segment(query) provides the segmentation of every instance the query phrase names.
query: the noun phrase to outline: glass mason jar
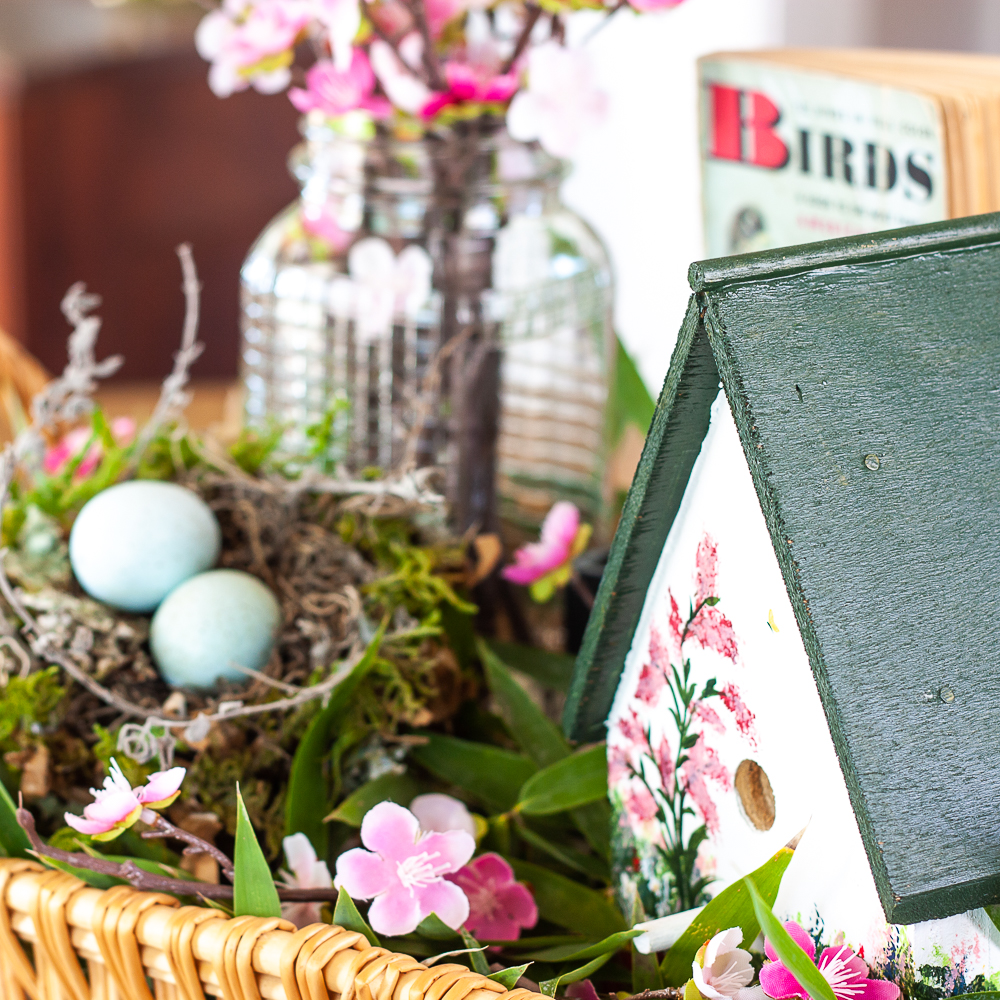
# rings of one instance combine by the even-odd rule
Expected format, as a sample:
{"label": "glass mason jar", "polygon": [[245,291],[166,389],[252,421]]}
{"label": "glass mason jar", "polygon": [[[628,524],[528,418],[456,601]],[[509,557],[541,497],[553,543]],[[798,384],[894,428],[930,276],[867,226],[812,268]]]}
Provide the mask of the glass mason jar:
{"label": "glass mason jar", "polygon": [[604,411],[611,354],[611,278],[607,255],[593,231],[558,200],[566,166],[533,144],[518,143],[501,130],[468,123],[468,134],[403,140],[379,132],[368,138],[351,137],[307,116],[289,166],[302,187],[301,198],[273,220],[258,238],[242,267],[242,369],[249,426],[286,425],[286,441],[303,449],[323,424],[335,451],[326,458],[356,473],[374,465],[385,471],[432,464],[444,467],[458,526],[495,529],[498,514],[526,525],[537,524],[555,499],[573,499],[589,517],[600,511]]}

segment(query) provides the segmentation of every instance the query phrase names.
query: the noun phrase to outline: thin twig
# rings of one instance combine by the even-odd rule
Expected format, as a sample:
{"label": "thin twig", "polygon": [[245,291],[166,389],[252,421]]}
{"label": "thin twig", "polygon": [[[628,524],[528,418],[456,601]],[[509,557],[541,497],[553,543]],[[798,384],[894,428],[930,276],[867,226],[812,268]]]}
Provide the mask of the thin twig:
{"label": "thin twig", "polygon": [[204,350],[204,344],[197,340],[200,306],[200,286],[190,244],[185,243],[175,248],[181,264],[183,279],[182,287],[185,299],[185,315],[180,348],[175,357],[173,369],[162,384],[160,396],[152,414],[137,439],[133,452],[133,461],[137,461],[154,435],[171,417],[184,410],[191,399],[185,388],[190,380],[190,368]]}
{"label": "thin twig", "polygon": [[448,87],[447,83],[442,75],[438,58],[434,47],[424,4],[424,0],[409,0],[408,6],[413,17],[417,29],[423,40],[422,58],[430,87],[437,91],[446,91]]}
{"label": "thin twig", "polygon": [[542,8],[529,2],[526,6],[526,19],[511,55],[501,68],[501,75],[505,75],[511,71],[530,42],[532,32],[542,12]]}
{"label": "thin twig", "polygon": [[[233,898],[233,886],[192,880],[165,877],[144,870],[130,859],[121,864],[80,852],[70,852],[46,845],[37,832],[32,814],[22,806],[16,810],[16,819],[31,841],[34,854],[43,860],[47,858],[75,867],[122,879],[137,889],[183,896],[200,896],[206,899],[227,900]],[[335,902],[339,894],[337,889],[290,889],[275,885],[280,900],[287,902]]]}
{"label": "thin twig", "polygon": [[[155,821],[151,830],[141,834],[143,839],[156,839],[168,837],[183,842],[188,845],[183,851],[183,855],[208,855],[217,861],[223,874],[232,881],[234,866],[232,860],[223,852],[214,845],[194,834],[177,827],[157,812]],[[145,813],[142,820],[146,822]]]}
{"label": "thin twig", "polygon": [[[413,72],[402,56],[399,46],[402,39],[400,36],[392,37],[380,27],[372,13],[372,5],[366,0],[360,0],[360,6],[374,34],[390,48],[403,67]],[[407,28],[402,37],[409,33]]]}
{"label": "thin twig", "polygon": [[304,689],[299,686],[293,685],[272,677],[260,671],[247,667],[234,661],[229,661],[228,666],[252,678],[272,687],[283,691],[289,694],[296,694],[301,693]]}

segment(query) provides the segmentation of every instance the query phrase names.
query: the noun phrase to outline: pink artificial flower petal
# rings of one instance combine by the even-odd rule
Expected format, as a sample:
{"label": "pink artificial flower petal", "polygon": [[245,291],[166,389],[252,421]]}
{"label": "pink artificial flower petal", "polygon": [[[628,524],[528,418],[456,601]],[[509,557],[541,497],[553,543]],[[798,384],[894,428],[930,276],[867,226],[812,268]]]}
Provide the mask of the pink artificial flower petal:
{"label": "pink artificial flower petal", "polygon": [[371,808],[363,819],[361,829],[361,840],[366,848],[379,854],[387,860],[401,861],[413,854],[420,830],[417,818],[407,809],[395,803],[384,801]]}
{"label": "pink artificial flower petal", "polygon": [[563,564],[569,559],[573,543],[580,526],[580,514],[575,505],[564,500],[555,504],[547,514],[542,526],[539,541],[523,546],[514,553],[515,563],[504,568],[502,575],[509,580],[520,585],[529,585]]}
{"label": "pink artificial flower petal", "polygon": [[467,863],[474,853],[476,845],[474,837],[464,830],[452,830],[442,833],[432,833],[422,838],[417,842],[416,849],[411,848],[412,853],[424,852],[432,862],[436,875],[442,875],[457,871]]}
{"label": "pink artificial flower petal", "polygon": [[799,997],[803,1000],[808,1000],[808,993],[798,982],[792,974],[784,965],[777,961],[773,961],[764,964],[759,975],[760,983],[766,995],[774,1000],[788,1000],[793,997]]}
{"label": "pink artificial flower petal", "polygon": [[342,854],[337,858],[335,887],[339,888],[343,887],[352,898],[364,900],[374,898],[399,883],[395,875],[395,865],[372,853],[361,848],[354,848]]}
{"label": "pink artificial flower petal", "polygon": [[287,883],[299,888],[331,888],[332,882],[327,863],[319,860],[311,842],[306,834],[299,832],[283,838],[283,851],[293,877]]}
{"label": "pink artificial flower petal", "polygon": [[512,73],[495,76],[485,87],[479,99],[488,102],[506,102],[519,90],[520,82],[519,75]]}
{"label": "pink artificial flower petal", "polygon": [[900,988],[895,983],[885,980],[866,979],[863,996],[865,1000],[898,1000],[901,993]]}
{"label": "pink artificial flower petal", "polygon": [[[469,862],[462,871],[474,876],[477,881],[493,880],[500,885],[515,882],[514,870],[505,859],[496,853],[490,852],[478,857]],[[460,872],[451,878],[461,885]]]}
{"label": "pink artificial flower petal", "polygon": [[64,816],[65,823],[79,832],[89,836],[99,835],[107,832],[113,828],[115,824],[109,825],[103,821],[85,819],[68,812]]}
{"label": "pink artificial flower petal", "polygon": [[530,889],[520,882],[513,882],[498,890],[497,895],[500,903],[510,917],[522,928],[528,929],[534,927],[538,920],[538,908]]}
{"label": "pink artificial flower petal", "polygon": [[599,995],[590,979],[585,979],[572,984],[566,988],[564,995],[571,1000],[599,1000]]}
{"label": "pink artificial flower petal", "polygon": [[454,797],[439,793],[422,794],[413,799],[409,806],[410,811],[417,817],[421,829],[426,832],[445,832],[451,830],[462,830],[474,837],[476,833],[475,821],[464,803]]}
{"label": "pink artificial flower petal", "polygon": [[[798,946],[815,962],[816,945],[812,938],[802,926],[794,921],[789,921],[782,925]],[[769,941],[765,937],[765,955],[773,962],[779,961],[777,954]]]}
{"label": "pink artificial flower petal", "polygon": [[419,906],[422,920],[434,913],[449,927],[456,930],[462,926],[469,916],[470,906],[469,899],[460,887],[449,881],[441,879],[422,887],[415,887],[413,891]]}
{"label": "pink artificial flower petal", "polygon": [[162,803],[176,795],[185,776],[187,770],[183,767],[175,767],[166,771],[153,773],[147,780],[146,785],[136,790],[136,796],[141,804],[155,808],[158,803]]}
{"label": "pink artificial flower petal", "polygon": [[413,932],[425,916],[415,895],[404,892],[385,892],[375,897],[368,911],[368,922],[376,933],[387,936],[399,936]]}

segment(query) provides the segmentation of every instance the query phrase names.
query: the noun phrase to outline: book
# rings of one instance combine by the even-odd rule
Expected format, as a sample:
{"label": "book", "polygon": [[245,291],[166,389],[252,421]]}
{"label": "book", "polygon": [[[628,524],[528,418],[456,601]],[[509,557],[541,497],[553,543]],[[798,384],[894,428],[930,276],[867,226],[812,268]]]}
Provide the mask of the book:
{"label": "book", "polygon": [[714,257],[931,222],[1000,210],[1000,57],[894,50],[782,50],[712,54],[699,60],[701,143],[706,254]]}

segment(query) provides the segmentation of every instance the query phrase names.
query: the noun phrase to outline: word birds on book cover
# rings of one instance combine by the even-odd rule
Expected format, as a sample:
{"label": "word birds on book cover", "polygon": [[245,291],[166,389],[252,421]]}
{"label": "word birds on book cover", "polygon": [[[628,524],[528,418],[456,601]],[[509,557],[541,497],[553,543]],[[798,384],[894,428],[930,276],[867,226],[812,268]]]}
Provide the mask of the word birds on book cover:
{"label": "word birds on book cover", "polygon": [[704,208],[707,256],[715,257],[942,220],[948,216],[945,132],[939,108],[933,98],[912,90],[768,61],[769,53],[706,56],[699,63]]}

